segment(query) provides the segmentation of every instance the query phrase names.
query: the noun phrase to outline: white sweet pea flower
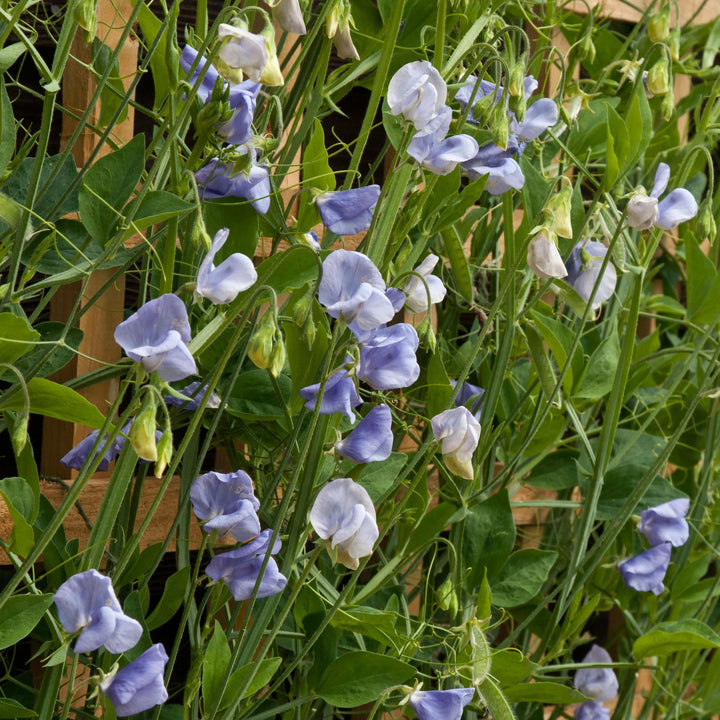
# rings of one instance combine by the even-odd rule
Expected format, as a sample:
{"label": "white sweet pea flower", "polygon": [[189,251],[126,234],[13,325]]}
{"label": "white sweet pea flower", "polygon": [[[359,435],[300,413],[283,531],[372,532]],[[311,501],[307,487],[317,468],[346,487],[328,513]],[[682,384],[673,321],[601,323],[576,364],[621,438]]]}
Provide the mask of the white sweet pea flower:
{"label": "white sweet pea flower", "polygon": [[219,57],[229,68],[242,70],[252,82],[259,82],[268,61],[268,52],[266,39],[245,29],[222,23],[218,29],[218,37],[220,41],[229,38],[219,51]]}
{"label": "white sweet pea flower", "polygon": [[527,262],[534,274],[543,279],[555,278],[560,279],[567,277],[567,270],[557,247],[555,233],[549,233],[546,229],[542,229],[530,242],[527,253]]}
{"label": "white sweet pea flower", "polygon": [[226,227],[217,232],[212,242],[212,246],[200,266],[197,279],[196,295],[210,299],[214,305],[231,303],[238,294],[252,286],[257,281],[257,274],[251,259],[237,252],[231,255],[216,267],[213,263],[215,255],[224,246],[230,232]]}
{"label": "white sweet pea flower", "polygon": [[400,68],[392,77],[389,84],[387,94],[387,102],[393,115],[402,115],[405,120],[412,122],[417,130],[423,130],[426,126],[444,107],[447,96],[447,86],[441,75],[431,63],[423,60],[409,63]]}
{"label": "white sweet pea flower", "polygon": [[353,570],[358,568],[360,558],[371,554],[379,533],[377,525],[375,509],[368,493],[363,487],[349,478],[340,478],[332,481],[319,491],[310,513],[310,521],[318,536],[324,540],[328,540],[330,553],[333,560]]}
{"label": "white sweet pea flower", "polygon": [[441,451],[448,469],[459,476],[468,479],[473,479],[474,473],[471,460],[479,441],[481,430],[481,425],[467,408],[462,406],[447,410],[432,418],[431,425],[435,439],[441,442]]}
{"label": "white sweet pea flower", "polygon": [[277,0],[268,3],[273,9],[273,18],[280,27],[284,31],[299,35],[303,35],[307,33],[302,11],[299,4],[299,0]]}
{"label": "white sweet pea flower", "polygon": [[407,297],[405,304],[408,309],[415,313],[427,312],[428,308],[428,290],[430,298],[430,304],[436,304],[443,300],[447,291],[441,279],[431,274],[439,259],[435,254],[429,254],[420,265],[415,268],[414,272],[419,274],[423,279],[413,275],[405,286],[404,291]]}

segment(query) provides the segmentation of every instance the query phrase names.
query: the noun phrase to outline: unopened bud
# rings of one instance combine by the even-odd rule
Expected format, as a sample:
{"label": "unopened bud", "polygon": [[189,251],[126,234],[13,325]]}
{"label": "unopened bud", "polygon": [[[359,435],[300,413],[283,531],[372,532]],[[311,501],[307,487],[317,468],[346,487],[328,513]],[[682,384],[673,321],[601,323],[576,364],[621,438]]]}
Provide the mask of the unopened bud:
{"label": "unopened bud", "polygon": [[298,327],[302,328],[307,320],[308,314],[310,314],[312,309],[312,295],[307,291],[297,300],[292,309],[292,316],[293,320]]}
{"label": "unopened bud", "polygon": [[667,7],[662,10],[652,15],[648,23],[648,37],[652,43],[656,43],[663,42],[668,36],[670,31],[669,24],[670,8]]}
{"label": "unopened bud", "polygon": [[436,592],[436,600],[440,608],[448,612],[453,617],[457,614],[459,607],[458,599],[453,584],[450,579],[446,579],[439,587]]}
{"label": "unopened bud", "polygon": [[267,23],[265,27],[259,34],[266,38],[266,46],[268,55],[268,59],[261,75],[260,82],[268,86],[275,87],[283,86],[284,82],[277,55],[275,39],[275,31],[271,23]]}
{"label": "unopened bud", "polygon": [[77,24],[84,30],[83,35],[84,42],[87,44],[91,43],[96,34],[98,5],[98,0],[80,0],[75,5],[74,14],[74,18]]}
{"label": "unopened bud", "polygon": [[278,377],[281,373],[285,364],[286,354],[285,344],[283,340],[282,335],[278,335],[275,341],[270,354],[270,361],[268,367],[268,369],[273,377]]}
{"label": "unopened bud", "polygon": [[668,37],[667,42],[668,47],[669,47],[672,60],[676,62],[680,60],[680,44],[681,32],[679,28],[675,28]]}
{"label": "unopened bud", "polygon": [[305,341],[309,349],[312,349],[316,336],[317,330],[311,313],[310,312],[305,323],[302,327],[302,334]]}
{"label": "unopened bud", "polygon": [[524,80],[525,78],[525,62],[519,61],[511,68],[509,76],[508,88],[509,96],[518,98],[525,96]]}
{"label": "unopened bud", "polygon": [[571,214],[572,186],[568,185],[558,193],[552,196],[544,210],[548,223],[551,223],[556,233],[561,236],[567,238],[573,238]]}
{"label": "unopened bud", "polygon": [[596,49],[592,38],[592,34],[588,31],[583,37],[579,45],[578,51],[581,59],[588,63],[594,63],[596,56]]}
{"label": "unopened bud", "polygon": [[161,478],[165,472],[169,463],[172,458],[173,448],[173,440],[170,428],[166,428],[157,444],[157,460],[155,466],[155,477]]}
{"label": "unopened bud", "polygon": [[507,149],[509,137],[509,124],[506,110],[502,103],[500,102],[495,105],[492,113],[491,130],[495,144],[503,149]]}
{"label": "unopened bud", "polygon": [[430,320],[430,315],[426,313],[426,315],[417,327],[416,329],[420,340],[429,348],[431,352],[434,352],[436,348],[436,339]]}
{"label": "unopened bud", "polygon": [[27,436],[29,413],[24,411],[19,411],[14,418],[14,426],[12,429],[11,440],[14,452],[18,454],[24,449],[27,442]]}
{"label": "unopened bud", "polygon": [[661,105],[661,114],[662,118],[666,121],[671,119],[675,110],[675,104],[674,97],[672,92],[667,92],[663,98]]}
{"label": "unopened bud", "polygon": [[158,456],[155,432],[156,428],[154,396],[149,396],[153,398],[145,402],[141,411],[135,418],[130,429],[129,438],[132,445],[138,456],[142,459],[150,461],[157,461]]}
{"label": "unopened bud", "polygon": [[717,225],[712,212],[711,203],[706,202],[698,217],[697,222],[701,238],[709,238],[711,245],[715,241],[717,234]]}
{"label": "unopened bud", "polygon": [[249,343],[248,352],[248,356],[253,363],[259,368],[266,369],[270,366],[276,331],[276,325],[274,316],[272,311],[268,310],[259,321]]}
{"label": "unopened bud", "polygon": [[654,96],[665,95],[670,91],[669,74],[666,59],[658,60],[648,71],[647,82],[647,88]]}

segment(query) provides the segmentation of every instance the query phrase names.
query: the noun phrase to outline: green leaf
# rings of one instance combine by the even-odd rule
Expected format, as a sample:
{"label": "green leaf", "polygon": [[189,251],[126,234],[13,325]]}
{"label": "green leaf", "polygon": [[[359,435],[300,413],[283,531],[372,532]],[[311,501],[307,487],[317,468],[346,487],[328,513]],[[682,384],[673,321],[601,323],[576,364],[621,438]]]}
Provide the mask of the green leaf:
{"label": "green leaf", "polygon": [[[121,78],[118,60],[112,61],[112,50],[96,37],[92,43],[92,60],[91,67],[96,74],[98,81],[109,70],[108,76],[101,90],[101,108],[99,117],[97,122],[100,127],[107,127],[116,112],[120,107],[126,91]],[[115,122],[122,122],[127,118],[129,105],[125,105]]]}
{"label": "green leaf", "polygon": [[[531,310],[531,315],[540,334],[555,359],[559,369],[564,367],[568,358],[568,353],[574,341],[574,334],[571,329],[554,318]],[[584,368],[584,361],[580,348],[576,347],[571,360],[570,365],[564,377],[563,388],[566,393],[571,394],[575,379],[579,378]]]}
{"label": "green leaf", "polygon": [[653,119],[643,83],[639,81],[636,86],[625,117],[625,123],[628,134],[629,146],[629,151],[623,163],[623,175],[630,171],[642,157],[646,150],[652,137]]}
{"label": "green leaf", "polygon": [[569,450],[559,450],[549,454],[534,467],[526,481],[528,485],[535,487],[555,490],[571,488],[578,484],[577,470],[575,461],[578,456],[577,452]]}
{"label": "green leaf", "polygon": [[712,262],[702,251],[693,237],[688,235],[685,240],[687,271],[687,298],[688,320],[698,324],[705,324],[714,321],[720,311],[720,278]]}
{"label": "green leaf", "polygon": [[264,658],[260,663],[251,663],[235,670],[231,675],[224,690],[219,710],[227,707],[236,699],[241,687],[245,684],[250,673],[254,672],[253,678],[246,689],[242,693],[241,698],[250,697],[267,685],[282,663],[282,657]]}
{"label": "green leaf", "polygon": [[[296,245],[271,256],[260,264],[257,269],[258,277],[255,288],[261,285],[269,285],[279,294],[292,289],[296,289],[317,281],[320,265],[317,253],[308,246]],[[257,303],[265,301],[262,297]],[[245,293],[252,293],[252,288]]]}
{"label": "green leaf", "polygon": [[362,635],[376,640],[383,645],[399,649],[407,639],[400,636],[395,627],[396,614],[386,611],[364,606],[357,607],[346,607],[340,608],[332,615],[331,624],[333,628],[350,632],[356,632]]}
{"label": "green leaf", "polygon": [[633,645],[633,654],[637,660],[653,656],[664,656],[677,651],[711,648],[720,648],[720,636],[704,623],[694,619],[660,623],[649,632],[638,638]]}
{"label": "green leaf", "polygon": [[10,597],[5,603],[0,614],[0,649],[10,647],[29,635],[40,621],[53,601],[53,594],[43,595],[22,595]]}
{"label": "green leaf", "polygon": [[[12,159],[15,150],[16,132],[15,122],[11,103],[5,87],[4,79],[0,76],[0,178],[2,178],[8,165]],[[8,49],[7,47],[0,50],[1,53]],[[0,68],[0,73],[5,71]]]}
{"label": "green leaf", "polygon": [[303,153],[303,175],[302,184],[304,188],[312,187],[324,191],[334,191],[336,186],[334,174],[329,164],[323,128],[320,120],[316,118],[314,122],[314,128],[313,133]]}
{"label": "green leaf", "polygon": [[417,672],[411,665],[387,656],[363,651],[349,652],[338,658],[329,665],[322,680],[316,690],[317,694],[327,703],[336,707],[354,707],[377,700],[383,692],[392,686],[402,684],[411,678]]}
{"label": "green leaf", "polygon": [[30,553],[34,544],[34,533],[32,524],[36,510],[35,501],[35,496],[32,489],[24,479],[19,477],[10,477],[0,480],[0,494],[4,499],[9,513],[13,522],[13,528],[10,540],[10,548],[24,559]]}
{"label": "green leaf", "polygon": [[124,241],[139,231],[151,226],[181,215],[195,208],[193,204],[186,202],[172,193],[160,190],[147,192],[138,206],[135,200],[125,208],[124,212],[128,217],[132,217],[129,228],[123,237]]}
{"label": "green leaf", "polygon": [[21,356],[32,350],[40,337],[39,333],[31,327],[26,319],[9,312],[0,313],[0,362],[11,364]]}
{"label": "green leaf", "polygon": [[403,453],[393,452],[386,460],[367,464],[355,480],[367,490],[374,504],[378,503],[393,485],[399,474],[407,461],[407,455]]}
{"label": "green leaf", "polygon": [[514,546],[516,531],[507,490],[503,489],[496,493],[486,500],[472,507],[464,520],[463,543],[462,547],[463,567],[469,568],[468,582],[471,587],[479,587],[487,568],[487,576],[489,580],[498,573],[506,562]]}
{"label": "green leaf", "polygon": [[154,108],[157,109],[161,107],[167,97],[170,87],[167,52],[167,37],[170,26],[165,24],[151,11],[147,5],[143,4],[138,14],[137,19],[148,48],[152,45],[158,33],[162,31],[162,36],[156,45],[155,50],[150,60],[150,67],[154,85]]}
{"label": "green leaf", "polygon": [[484,681],[478,686],[478,690],[488,708],[490,716],[495,720],[516,720],[508,701],[497,685],[487,676]]}
{"label": "green leaf", "polygon": [[275,382],[280,391],[279,397],[268,370],[254,369],[240,374],[232,389],[231,394],[227,407],[229,413],[243,418],[250,422],[260,422],[264,420],[285,418],[285,410],[289,403],[291,390],[291,380],[285,375],[279,375]]}
{"label": "green leaf", "polygon": [[608,394],[613,388],[620,351],[620,345],[617,331],[613,328],[610,333],[598,346],[590,357],[579,387],[573,396],[592,400],[597,400]]}
{"label": "green leaf", "polygon": [[56,343],[51,354],[44,360],[42,364],[34,374],[41,377],[45,377],[59,370],[72,360],[84,336],[82,330],[75,328],[71,328],[66,332],[65,323],[48,321],[36,325],[34,329],[39,333],[39,338],[42,344],[37,346],[30,352],[14,363],[20,372],[26,374],[43,357],[47,354],[51,343]]}
{"label": "green leaf", "polygon": [[146,623],[148,630],[153,630],[161,626],[171,619],[183,603],[188,580],[190,576],[190,567],[186,566],[177,571],[170,576],[165,583],[162,596],[152,613],[147,619]]}
{"label": "green leaf", "polygon": [[469,263],[465,253],[462,241],[456,228],[453,226],[447,228],[441,233],[444,241],[446,256],[450,262],[453,277],[458,291],[465,301],[472,304],[474,294]]}
{"label": "green leaf", "polygon": [[503,649],[492,654],[491,671],[492,675],[499,683],[501,687],[520,683],[531,675],[537,667],[537,664],[531,661],[518,650],[514,649]]}
{"label": "green leaf", "polygon": [[218,697],[223,690],[222,685],[231,656],[231,651],[224,630],[216,619],[213,633],[204,651],[202,663],[202,695],[205,708],[208,712],[214,705]]}
{"label": "green leaf", "polygon": [[497,579],[491,583],[493,602],[500,607],[514,607],[528,602],[538,594],[547,578],[550,571],[558,556],[557,552],[526,548],[513,553],[508,560]]}
{"label": "green leaf", "polygon": [[256,210],[246,201],[233,198],[222,198],[217,200],[203,201],[202,208],[206,229],[212,238],[221,228],[227,228],[229,232],[228,240],[216,257],[216,265],[230,255],[237,252],[252,258],[257,248],[259,236],[259,216]]}
{"label": "green leaf", "polygon": [[37,717],[37,713],[33,710],[25,707],[16,701],[8,698],[0,698],[0,718],[4,719],[25,718],[30,718]]}
{"label": "green leaf", "polygon": [[534,682],[518,684],[502,688],[509,702],[537,702],[545,704],[567,704],[583,702],[586,698],[583,694],[574,689],[558,683],[550,682]]}
{"label": "green leaf", "polygon": [[[70,422],[87,425],[98,429],[103,426],[105,419],[98,409],[75,390],[43,378],[31,378],[27,385],[30,398],[30,412]],[[7,410],[21,410],[25,407],[22,393],[16,391],[10,399],[0,398],[0,409]]]}
{"label": "green leaf", "polygon": [[21,42],[16,42],[5,46],[0,49],[0,73],[5,73],[26,50],[25,44]]}
{"label": "green leaf", "polygon": [[118,150],[97,160],[86,172],[79,194],[79,208],[82,222],[94,239],[104,243],[114,234],[124,206],[133,194],[141,178],[144,169],[145,155],[144,135],[140,134]]}
{"label": "green leaf", "polygon": [[404,554],[408,556],[421,549],[427,544],[433,541],[448,524],[453,515],[455,515],[458,509],[456,506],[446,502],[441,502],[424,514],[417,525],[411,532]]}

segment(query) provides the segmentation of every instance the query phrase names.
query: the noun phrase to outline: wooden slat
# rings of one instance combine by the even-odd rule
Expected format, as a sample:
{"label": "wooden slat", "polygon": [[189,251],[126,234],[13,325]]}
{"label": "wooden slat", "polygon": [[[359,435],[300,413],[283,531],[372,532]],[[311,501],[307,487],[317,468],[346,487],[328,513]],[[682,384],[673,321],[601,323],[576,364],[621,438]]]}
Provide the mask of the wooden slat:
{"label": "wooden slat", "polygon": [[[587,14],[587,4],[593,7],[597,13],[603,17],[628,22],[637,22],[642,18],[643,12],[637,8],[644,10],[650,6],[657,8],[660,4],[655,0],[635,0],[631,3],[623,0],[574,0],[565,7],[570,11],[583,15]],[[716,0],[681,0],[677,3],[679,12],[679,22],[681,26],[687,24],[692,18],[692,24],[697,25],[713,21],[720,16],[720,2]],[[671,14],[671,24],[676,25],[676,16],[674,10]]]}

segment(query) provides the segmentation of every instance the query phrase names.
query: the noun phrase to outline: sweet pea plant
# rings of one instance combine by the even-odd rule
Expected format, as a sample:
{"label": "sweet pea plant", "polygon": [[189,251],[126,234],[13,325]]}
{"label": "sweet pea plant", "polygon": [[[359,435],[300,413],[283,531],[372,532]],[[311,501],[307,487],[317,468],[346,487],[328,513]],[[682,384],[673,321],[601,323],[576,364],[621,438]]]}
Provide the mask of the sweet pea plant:
{"label": "sweet pea plant", "polygon": [[[180,20],[180,2],[127,3],[119,44],[107,45],[96,0],[75,0],[58,8],[21,0],[0,5],[0,353],[4,472],[0,490],[13,530],[3,538],[0,592],[0,717],[206,718],[415,717],[424,720],[471,718],[710,718],[720,712],[720,596],[717,457],[720,450],[720,284],[714,176],[720,125],[720,24],[679,25],[676,3],[654,0],[635,25],[612,25],[588,4],[578,16],[563,2],[437,0],[271,0],[195,6],[193,27]],[[124,277],[132,291],[113,332],[122,360],[63,382],[54,374],[85,349],[78,320],[103,299],[90,283],[102,273],[105,289]],[[90,426],[93,432],[61,458],[74,475],[58,508],[43,495],[38,415]],[[90,46],[99,116],[70,109],[61,92],[79,66],[70,62],[80,46]],[[102,469],[107,485],[84,538],[68,537],[64,523]],[[85,398],[83,389],[112,379],[120,390],[98,408]],[[63,113],[79,121],[56,155],[47,150]],[[79,300],[67,315],[47,321],[56,294],[74,289]],[[131,107],[144,129],[123,145],[114,132]],[[78,168],[70,151],[84,134],[95,138],[92,162]],[[139,42],[139,65],[127,76],[119,64],[122,44]],[[19,99],[39,99],[39,121],[21,113]],[[155,87],[152,101],[135,94],[143,78]],[[677,78],[691,78],[687,93],[673,92]],[[343,114],[354,129],[338,131]]]}

